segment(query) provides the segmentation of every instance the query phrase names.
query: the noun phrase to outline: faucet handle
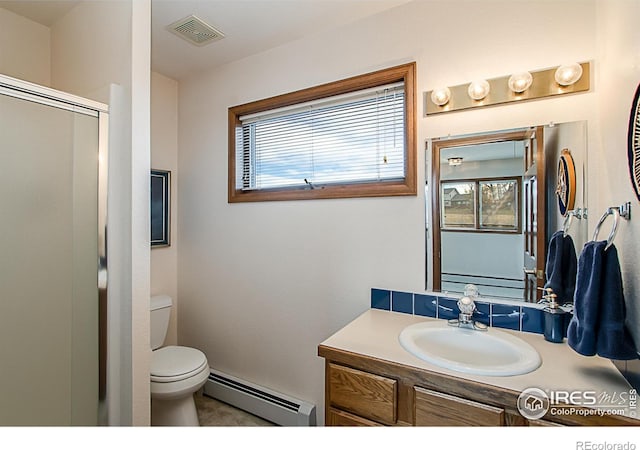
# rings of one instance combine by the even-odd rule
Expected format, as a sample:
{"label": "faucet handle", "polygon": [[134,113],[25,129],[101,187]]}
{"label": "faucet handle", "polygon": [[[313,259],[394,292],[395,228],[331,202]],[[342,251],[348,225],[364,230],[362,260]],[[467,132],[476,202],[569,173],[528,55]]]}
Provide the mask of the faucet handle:
{"label": "faucet handle", "polygon": [[460,298],[457,303],[459,309],[462,314],[471,315],[472,315],[475,309],[475,303],[470,297],[466,296],[461,298]]}
{"label": "faucet handle", "polygon": [[479,288],[475,285],[470,283],[465,285],[463,295],[464,293],[464,296],[472,298],[476,298],[480,296]]}

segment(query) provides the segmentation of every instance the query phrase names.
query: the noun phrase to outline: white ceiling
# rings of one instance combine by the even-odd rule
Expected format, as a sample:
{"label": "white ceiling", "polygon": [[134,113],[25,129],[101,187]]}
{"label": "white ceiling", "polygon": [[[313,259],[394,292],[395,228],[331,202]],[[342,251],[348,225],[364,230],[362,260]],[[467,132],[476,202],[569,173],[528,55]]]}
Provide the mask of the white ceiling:
{"label": "white ceiling", "polygon": [[[407,2],[409,0],[194,0],[152,0],[152,69],[169,76],[178,79],[194,71],[215,67],[301,38],[306,35],[324,32],[336,27]],[[202,47],[196,47],[165,30],[168,25],[191,14],[194,15],[225,34],[225,38]]]}
{"label": "white ceiling", "polygon": [[49,27],[63,16],[80,1],[78,0],[65,1],[51,0],[14,0],[12,1],[0,1],[0,7],[11,11],[19,15],[23,16],[48,27]]}
{"label": "white ceiling", "polygon": [[[176,79],[183,78],[194,72],[211,68],[237,60],[312,34],[327,33],[335,28],[408,2],[409,0],[152,0],[152,47],[151,64],[153,70]],[[10,1],[0,1],[0,6],[50,27],[81,0],[67,1],[50,0],[46,1],[16,0]],[[225,34],[225,38],[201,47],[195,46],[167,31],[168,25],[192,14]]]}

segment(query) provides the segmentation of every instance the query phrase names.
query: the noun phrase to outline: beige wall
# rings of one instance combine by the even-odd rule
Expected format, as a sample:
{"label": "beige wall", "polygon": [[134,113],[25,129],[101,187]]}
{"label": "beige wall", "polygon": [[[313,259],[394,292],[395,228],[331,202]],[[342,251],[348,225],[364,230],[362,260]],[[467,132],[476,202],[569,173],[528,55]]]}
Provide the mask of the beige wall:
{"label": "beige wall", "polygon": [[[629,14],[630,2],[599,2],[591,1],[561,2],[414,2],[336,30],[335,35],[322,34],[264,52],[180,82],[179,131],[180,201],[178,283],[180,302],[179,343],[203,349],[212,367],[316,403],[322,421],[323,363],[316,355],[317,344],[368,308],[370,287],[421,291],[424,287],[424,233],[425,197],[421,189],[418,197],[227,204],[227,107],[415,60],[417,64],[419,101],[418,136],[419,186],[425,182],[425,146],[426,138],[532,125],[588,120],[589,152],[595,165],[611,159],[602,152],[615,152],[618,158],[625,158],[623,137],[635,73],[628,76],[625,94],[616,92],[605,113],[614,108],[621,121],[604,125],[603,136],[598,128],[600,92],[609,90],[601,79],[619,69],[602,69],[603,41],[618,26],[624,31],[625,51],[614,65],[629,64],[622,55],[638,55],[637,35],[631,39],[635,14]],[[569,61],[594,61],[595,82],[589,93],[424,118],[422,93],[437,86],[462,84],[478,77],[492,78],[523,69],[535,70],[554,66]],[[618,180],[600,188],[600,194],[591,194],[593,212],[609,204],[632,199],[624,171]],[[629,267],[639,250],[632,232],[620,231],[627,246],[624,257],[626,280],[633,278]],[[630,310],[638,310],[637,299],[629,299]],[[622,171],[623,160],[615,165]]]}
{"label": "beige wall", "polygon": [[45,86],[50,86],[50,32],[49,28],[0,7],[0,73],[5,75]]}
{"label": "beige wall", "polygon": [[78,95],[89,96],[112,83],[118,84],[129,90],[131,89],[131,1],[119,2],[81,2],[62,18],[51,26],[51,83],[57,89]]}
{"label": "beige wall", "polygon": [[156,247],[151,249],[151,295],[167,294],[173,298],[173,306],[165,345],[177,345],[177,321],[178,309],[177,281],[178,273],[177,264],[178,242],[177,222],[178,216],[178,199],[177,195],[178,177],[178,128],[178,83],[174,80],[153,71],[151,77],[151,165],[152,169],[171,170],[171,219],[170,228],[171,232],[170,247]]}
{"label": "beige wall", "polygon": [[108,418],[110,425],[129,424],[145,425],[149,423],[149,259],[148,232],[150,126],[149,121],[150,97],[150,2],[145,0],[114,2],[82,2],[49,28],[0,8],[0,72],[15,77],[110,104],[110,141],[109,228],[109,361]]}
{"label": "beige wall", "polygon": [[131,347],[132,369],[132,425],[142,426],[150,424],[150,368],[151,360],[150,337],[150,162],[150,99],[151,73],[150,67],[151,45],[151,0],[131,0],[131,43],[130,47],[131,69],[131,136],[130,141],[132,186],[129,195],[131,199],[131,275],[132,279],[131,302],[131,323],[132,343]]}
{"label": "beige wall", "polygon": [[110,425],[148,425],[150,416],[149,379],[150,350],[149,339],[149,294],[150,290],[149,231],[150,110],[150,0],[128,0],[116,2],[81,2],[51,27],[51,83],[54,88],[102,101],[110,104],[108,230],[109,284],[108,288],[109,318],[109,383],[108,396]]}
{"label": "beige wall", "polygon": [[[597,6],[598,28],[598,90],[597,119],[600,126],[599,133],[593,146],[595,151],[589,153],[589,182],[590,228],[591,234],[598,220],[606,208],[630,201],[632,205],[632,221],[622,221],[614,243],[620,255],[627,308],[627,322],[636,342],[636,347],[640,349],[640,271],[640,221],[637,214],[640,205],[631,184],[627,159],[627,133],[632,100],[640,79],[640,30],[637,19],[640,15],[640,2],[632,0],[598,0]],[[600,238],[606,237],[610,229],[611,218],[603,226]],[[635,360],[637,378],[640,371]]]}
{"label": "beige wall", "polygon": [[[556,188],[558,179],[556,170],[561,153],[565,148],[570,150],[577,174],[576,179],[574,210],[581,210],[588,206],[587,187],[585,183],[586,174],[583,174],[588,167],[587,134],[588,124],[584,121],[556,124],[544,127],[544,150],[546,165],[551,169],[547,171],[547,191],[553,198],[553,208],[547,208],[546,223],[550,228],[550,233],[562,229],[565,220],[556,206],[557,202],[554,192]],[[568,232],[572,237],[576,250],[580,251],[586,242],[592,239],[588,231],[588,220],[580,220],[573,218],[569,226]]]}

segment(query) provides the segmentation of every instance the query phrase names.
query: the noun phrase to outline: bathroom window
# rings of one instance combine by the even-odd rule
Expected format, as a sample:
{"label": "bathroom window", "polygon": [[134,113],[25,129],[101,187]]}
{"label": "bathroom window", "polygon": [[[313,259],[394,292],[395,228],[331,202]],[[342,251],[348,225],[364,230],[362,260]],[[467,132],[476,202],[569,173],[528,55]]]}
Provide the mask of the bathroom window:
{"label": "bathroom window", "polygon": [[520,178],[494,178],[490,179],[442,181],[440,194],[442,216],[441,228],[451,231],[482,231],[505,232],[521,232],[520,183]]}
{"label": "bathroom window", "polygon": [[311,199],[403,195],[416,195],[415,96],[415,64],[412,63],[268,99],[229,108],[229,202]]}

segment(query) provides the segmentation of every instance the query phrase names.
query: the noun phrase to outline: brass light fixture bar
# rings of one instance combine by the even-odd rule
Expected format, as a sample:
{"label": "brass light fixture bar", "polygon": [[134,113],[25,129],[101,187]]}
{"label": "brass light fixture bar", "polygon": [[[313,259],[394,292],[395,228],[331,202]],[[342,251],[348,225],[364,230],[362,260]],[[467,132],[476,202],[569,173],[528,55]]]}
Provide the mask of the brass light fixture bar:
{"label": "brass light fixture bar", "polygon": [[[583,72],[573,84],[564,85],[557,81],[560,72],[565,66],[558,67],[530,72],[532,79],[530,86],[521,92],[515,92],[508,86],[511,75],[487,80],[489,86],[488,93],[485,97],[478,100],[472,98],[473,90],[469,84],[465,84],[426,92],[425,98],[426,104],[426,115],[431,115],[493,105],[524,101],[586,91],[590,90],[590,62],[578,63]],[[434,103],[434,96],[441,105]],[[472,82],[475,88],[477,82]],[[444,102],[448,96],[448,101]]]}

